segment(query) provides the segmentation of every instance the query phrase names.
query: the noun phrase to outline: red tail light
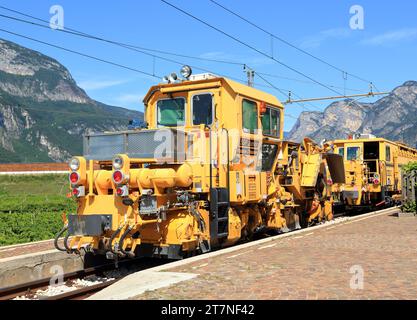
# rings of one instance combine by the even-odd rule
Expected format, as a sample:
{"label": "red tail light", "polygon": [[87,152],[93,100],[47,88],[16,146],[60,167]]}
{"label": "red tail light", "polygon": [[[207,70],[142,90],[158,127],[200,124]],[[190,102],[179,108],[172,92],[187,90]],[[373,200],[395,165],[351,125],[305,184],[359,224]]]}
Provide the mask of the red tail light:
{"label": "red tail light", "polygon": [[379,184],[379,179],[376,179],[376,177],[373,181],[373,182],[375,185]]}
{"label": "red tail light", "polygon": [[127,197],[129,194],[129,189],[127,185],[122,185],[124,186],[117,187],[116,190],[116,195],[120,197]]}
{"label": "red tail light", "polygon": [[114,171],[113,176],[113,180],[116,184],[120,184],[124,179],[124,176],[122,172],[120,171]]}
{"label": "red tail light", "polygon": [[330,179],[327,179],[327,184],[329,185],[333,185],[333,183],[332,179],[328,178]]}
{"label": "red tail light", "polygon": [[72,184],[76,184],[79,180],[79,178],[80,178],[78,173],[77,172],[73,172],[69,175],[69,179]]}
{"label": "red tail light", "polygon": [[124,192],[122,188],[117,188],[116,193],[118,196],[122,196]]}
{"label": "red tail light", "polygon": [[77,198],[84,197],[85,195],[85,187],[83,186],[80,186],[73,188],[70,194],[70,196],[77,197]]}

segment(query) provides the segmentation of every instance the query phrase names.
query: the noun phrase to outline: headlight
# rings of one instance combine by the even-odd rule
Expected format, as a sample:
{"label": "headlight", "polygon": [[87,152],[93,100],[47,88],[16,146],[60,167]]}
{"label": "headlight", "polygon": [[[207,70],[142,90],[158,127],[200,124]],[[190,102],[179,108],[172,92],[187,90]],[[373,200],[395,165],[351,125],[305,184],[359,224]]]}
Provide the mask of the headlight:
{"label": "headlight", "polygon": [[185,65],[181,68],[180,72],[183,77],[187,79],[191,76],[192,72],[192,70],[190,66],[186,65]]}
{"label": "headlight", "polygon": [[116,156],[113,160],[113,168],[117,170],[121,169],[123,166],[123,161],[122,157],[118,156]]}
{"label": "headlight", "polygon": [[73,158],[69,161],[69,165],[71,169],[71,170],[76,171],[78,170],[80,166],[80,162],[78,158]]}

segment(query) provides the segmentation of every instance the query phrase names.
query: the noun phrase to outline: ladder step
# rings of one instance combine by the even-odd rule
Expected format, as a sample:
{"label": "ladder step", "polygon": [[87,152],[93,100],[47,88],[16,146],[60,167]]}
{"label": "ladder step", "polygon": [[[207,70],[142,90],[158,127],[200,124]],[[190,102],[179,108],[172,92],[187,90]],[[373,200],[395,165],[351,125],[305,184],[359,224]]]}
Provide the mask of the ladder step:
{"label": "ladder step", "polygon": [[218,206],[223,206],[231,204],[228,202],[218,202],[218,204],[217,202]]}
{"label": "ladder step", "polygon": [[216,236],[219,238],[227,237],[228,235],[227,231],[226,233],[220,233]]}
{"label": "ladder step", "polygon": [[228,219],[228,217],[219,217],[218,220],[218,222],[227,221]]}

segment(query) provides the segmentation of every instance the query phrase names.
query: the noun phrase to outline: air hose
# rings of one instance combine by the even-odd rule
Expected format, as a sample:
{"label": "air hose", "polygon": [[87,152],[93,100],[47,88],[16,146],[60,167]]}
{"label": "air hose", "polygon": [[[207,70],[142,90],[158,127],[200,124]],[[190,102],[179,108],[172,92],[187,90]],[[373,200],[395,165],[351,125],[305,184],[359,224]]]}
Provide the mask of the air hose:
{"label": "air hose", "polygon": [[126,257],[126,255],[130,257],[134,254],[131,252],[126,252],[123,248],[123,243],[126,237],[130,232],[132,229],[131,225],[130,227],[129,225],[128,227],[125,231],[121,237],[119,241],[119,249]]}
{"label": "air hose", "polygon": [[113,254],[117,255],[117,254],[113,249],[112,243],[113,241],[117,236],[120,232],[123,227],[124,226],[120,226],[112,235],[109,242],[109,252],[110,250]]}
{"label": "air hose", "polygon": [[68,225],[65,225],[57,234],[55,237],[54,241],[54,245],[56,249],[60,251],[67,252],[67,249],[66,240],[68,236],[65,237],[64,242],[65,249],[60,247],[58,244],[58,241],[60,237],[64,234],[64,232],[68,230]]}

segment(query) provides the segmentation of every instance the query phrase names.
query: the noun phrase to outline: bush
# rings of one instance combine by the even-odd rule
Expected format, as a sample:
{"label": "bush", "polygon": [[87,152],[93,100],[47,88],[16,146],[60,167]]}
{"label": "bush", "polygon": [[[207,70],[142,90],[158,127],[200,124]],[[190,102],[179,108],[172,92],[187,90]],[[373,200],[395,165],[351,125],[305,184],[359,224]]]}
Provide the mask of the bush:
{"label": "bush", "polygon": [[416,202],[414,201],[410,201],[405,203],[401,206],[402,213],[403,212],[409,212],[416,213],[417,211]]}
{"label": "bush", "polygon": [[67,175],[35,175],[31,176],[0,176],[0,246],[50,239],[61,229],[63,224],[61,216],[63,212],[72,213],[76,211],[76,202],[72,199],[67,199],[66,194],[69,190],[68,179]]}
{"label": "bush", "polygon": [[408,173],[412,171],[417,171],[417,162],[409,162],[409,163],[403,166],[403,169],[405,173]]}
{"label": "bush", "polygon": [[0,245],[7,245],[30,242],[44,240],[53,238],[56,233],[62,228],[62,224],[61,214],[57,212],[41,212],[23,213],[0,213]]}

